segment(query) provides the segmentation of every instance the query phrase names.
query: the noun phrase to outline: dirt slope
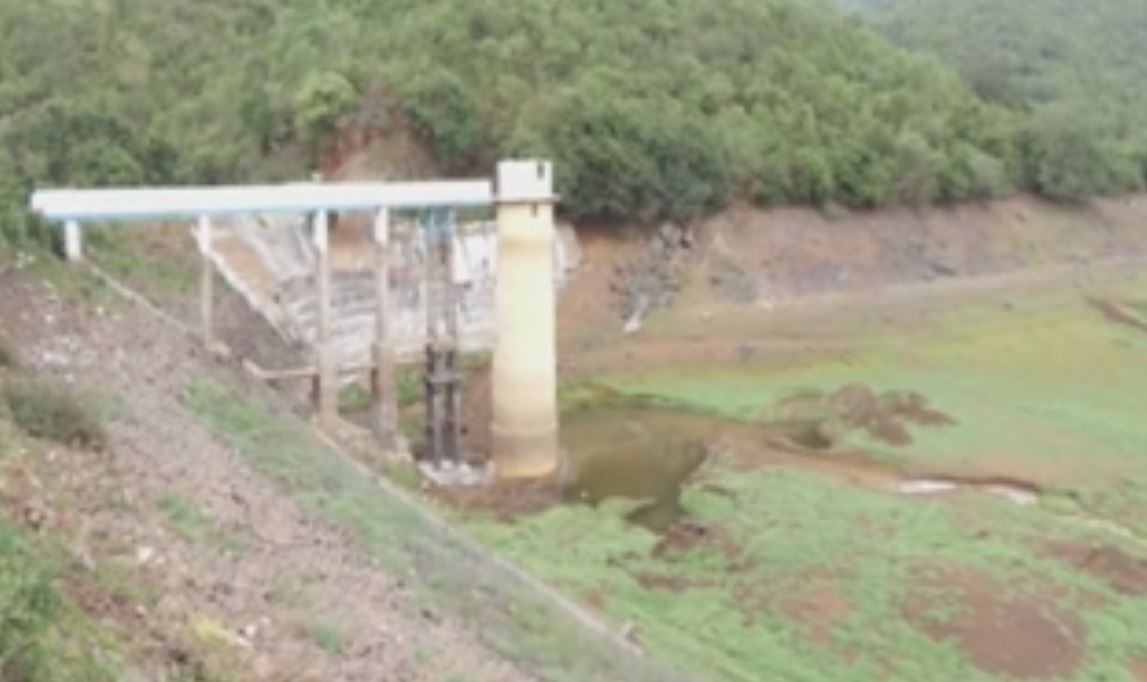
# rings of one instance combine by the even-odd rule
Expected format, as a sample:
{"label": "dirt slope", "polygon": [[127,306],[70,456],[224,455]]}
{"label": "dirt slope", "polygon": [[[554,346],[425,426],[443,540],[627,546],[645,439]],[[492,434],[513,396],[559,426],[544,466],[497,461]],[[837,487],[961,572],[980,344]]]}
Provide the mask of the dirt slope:
{"label": "dirt slope", "polygon": [[[564,371],[574,374],[685,364],[711,365],[751,359],[767,353],[848,347],[848,327],[867,326],[892,314],[915,316],[938,309],[954,299],[1035,289],[1093,272],[1140,263],[1147,257],[1147,195],[1098,200],[1086,206],[1062,206],[1024,195],[989,203],[916,210],[904,208],[875,212],[819,211],[803,208],[762,209],[735,207],[691,227],[688,240],[679,239],[679,227],[586,229],[580,232],[584,255],[581,268],[559,302],[559,342]],[[632,314],[643,303],[650,306],[640,325],[633,326]]]}
{"label": "dirt slope", "polygon": [[218,371],[185,336],[144,311],[115,300],[85,304],[68,301],[49,286],[10,271],[0,281],[0,325],[35,373],[57,377],[100,395],[111,415],[109,448],[103,454],[55,448],[1,477],[8,498],[48,520],[42,526],[62,533],[78,566],[96,576],[119,575],[125,589],[76,595],[79,601],[129,638],[159,672],[213,664],[229,670],[227,679],[258,680],[370,681],[525,680],[528,676],[479,645],[467,626],[425,609],[397,577],[382,572],[351,538],[311,516],[284,490],[255,472],[232,449],[204,429],[179,400],[189,378]]}

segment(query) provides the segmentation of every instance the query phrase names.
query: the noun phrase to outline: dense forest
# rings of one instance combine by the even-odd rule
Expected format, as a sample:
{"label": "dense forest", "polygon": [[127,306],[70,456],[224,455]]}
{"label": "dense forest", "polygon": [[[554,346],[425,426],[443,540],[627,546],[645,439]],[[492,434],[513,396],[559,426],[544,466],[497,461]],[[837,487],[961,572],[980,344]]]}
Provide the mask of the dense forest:
{"label": "dense forest", "polygon": [[1147,3],[1137,0],[959,0],[864,0],[876,27],[899,46],[931,54],[957,69],[980,97],[1019,113],[1026,119],[1020,142],[1028,151],[1022,177],[1035,189],[1056,198],[1075,199],[1094,194],[1140,189],[1147,174],[1147,42]]}
{"label": "dense forest", "polygon": [[[577,219],[646,221],[690,218],[739,197],[767,203],[841,204],[858,207],[962,201],[1029,187],[1065,200],[1140,187],[1147,172],[1147,147],[1134,120],[1143,114],[1142,58],[1119,53],[1145,25],[1139,0],[1106,0],[1063,42],[1053,33],[1074,20],[1055,18],[990,45],[995,51],[959,48],[957,37],[991,40],[989,31],[969,31],[986,14],[1028,22],[1030,8],[1073,4],[1065,0],[1010,0],[1006,3],[899,0],[861,20],[825,0],[508,0],[495,3],[458,3],[447,0],[48,0],[0,0],[0,230],[20,232],[26,193],[32,186],[210,182],[304,177],[349,130],[378,139],[404,130],[416,135],[444,174],[486,173],[494,159],[508,154],[541,154],[557,160],[565,211]],[[1015,66],[992,82],[997,69],[974,61],[994,58]],[[1101,97],[1103,113],[1079,110]],[[1075,63],[1082,52],[1094,69]]]}

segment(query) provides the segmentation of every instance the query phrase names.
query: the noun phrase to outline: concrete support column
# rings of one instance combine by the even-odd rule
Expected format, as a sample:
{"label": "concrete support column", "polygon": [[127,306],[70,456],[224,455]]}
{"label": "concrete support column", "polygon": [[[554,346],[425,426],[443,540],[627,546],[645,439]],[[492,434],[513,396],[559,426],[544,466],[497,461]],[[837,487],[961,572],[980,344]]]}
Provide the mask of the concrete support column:
{"label": "concrete support column", "polygon": [[207,349],[211,349],[213,344],[213,313],[214,291],[214,268],[211,257],[213,236],[211,220],[206,216],[200,216],[198,223],[196,235],[201,258],[200,296],[201,300],[201,333],[204,344]]}
{"label": "concrete support column", "polygon": [[337,377],[331,342],[331,300],[332,292],[331,269],[328,238],[328,215],[326,211],[319,211],[314,215],[313,238],[316,254],[316,281],[318,312],[315,345],[317,371],[315,391],[320,421],[324,426],[331,426],[338,418],[338,400]]}
{"label": "concrete support column", "polygon": [[398,405],[396,383],[396,366],[393,340],[391,332],[390,255],[389,232],[389,213],[387,209],[382,209],[376,214],[373,226],[374,260],[374,274],[376,290],[376,328],[373,355],[372,389],[373,397],[373,427],[376,438],[383,447],[392,448],[397,447],[398,417]]}
{"label": "concrete support column", "polygon": [[81,229],[78,221],[70,220],[65,223],[64,230],[64,254],[67,261],[78,261],[83,259]]}
{"label": "concrete support column", "polygon": [[496,340],[492,372],[492,439],[497,476],[512,479],[547,477],[556,471],[559,457],[556,382],[556,324],[553,252],[555,239],[551,163],[536,161],[507,161],[498,165],[496,183],[498,254],[495,299]]}

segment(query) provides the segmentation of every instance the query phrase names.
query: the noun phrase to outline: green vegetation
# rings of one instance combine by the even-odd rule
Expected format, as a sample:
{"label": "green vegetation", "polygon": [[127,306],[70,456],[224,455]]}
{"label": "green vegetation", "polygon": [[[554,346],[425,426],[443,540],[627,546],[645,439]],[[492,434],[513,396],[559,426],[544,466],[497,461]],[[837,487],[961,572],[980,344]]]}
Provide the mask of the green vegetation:
{"label": "green vegetation", "polygon": [[244,536],[221,528],[214,519],[203,512],[190,500],[178,494],[169,494],[161,497],[158,501],[157,506],[177,533],[189,542],[206,542],[228,551],[237,552],[244,548]]}
{"label": "green vegetation", "polygon": [[6,381],[0,388],[0,397],[6,403],[16,425],[29,435],[56,441],[62,444],[98,448],[106,445],[106,434],[103,427],[102,415],[89,399],[62,385],[27,379]]}
{"label": "green vegetation", "polygon": [[64,602],[54,586],[57,568],[47,557],[52,554],[0,520],[0,679],[13,682],[110,682],[118,677],[111,673],[108,659],[112,655],[96,630]]}
{"label": "green vegetation", "polygon": [[1086,3],[1069,0],[962,0],[891,0],[873,14],[876,25],[898,45],[935,55],[958,71],[984,100],[1008,107],[1020,116],[1019,144],[1023,177],[1035,189],[1054,198],[1075,200],[1096,194],[1141,189],[1147,176],[1147,92],[1142,75],[1147,72],[1147,6],[1137,0],[1102,0]]}
{"label": "green vegetation", "polygon": [[[1142,184],[1145,146],[1132,136],[1092,135],[1137,120],[1128,113],[1142,104],[1141,84],[1123,75],[1141,73],[1141,15],[1107,8],[1094,20],[1074,21],[1093,7],[1061,0],[1044,15],[1084,29],[1058,61],[1075,66],[1081,49],[1099,45],[1106,55],[1128,54],[1127,63],[1089,59],[1077,80],[1106,81],[1103,119],[1013,106],[1031,87],[1004,79],[1005,98],[971,77],[983,100],[953,69],[897,48],[825,0],[605,1],[519,0],[458,5],[447,0],[303,3],[123,0],[113,3],[0,1],[0,26],[13,27],[0,41],[0,231],[8,241],[46,238],[41,227],[24,219],[27,190],[37,185],[98,185],[299,178],[316,165],[333,168],[362,141],[411,134],[421,141],[445,173],[487,173],[494,158],[512,154],[542,154],[556,159],[565,209],[576,219],[687,219],[741,197],[764,203],[837,203],[860,207],[974,199],[1029,185],[1057,197],[1133,188]],[[932,20],[953,35],[985,40],[990,33]],[[1026,64],[1027,52],[1003,55],[1016,64]]]}
{"label": "green vegetation", "polygon": [[[1003,614],[1010,599],[1037,598],[1050,609],[1080,616],[1087,643],[1078,666],[1061,675],[1067,681],[1127,680],[1130,662],[1147,657],[1147,646],[1133,634],[1147,628],[1147,595],[1129,593],[1090,566],[1062,558],[1052,547],[1107,548],[1147,567],[1147,459],[1141,446],[1147,439],[1139,395],[1147,380],[1147,332],[1106,319],[1074,291],[1043,294],[1008,312],[991,303],[937,313],[909,329],[897,320],[858,335],[858,349],[846,354],[808,354],[735,367],[664,371],[606,378],[604,383],[625,394],[747,421],[776,417],[780,399],[809,389],[829,392],[857,382],[883,390],[917,391],[957,423],[943,427],[910,426],[911,443],[895,447],[854,432],[846,440],[898,470],[1035,480],[1046,489],[1038,506],[1019,506],[983,492],[967,491],[929,499],[899,496],[860,484],[849,468],[835,476],[834,453],[810,454],[807,471],[792,463],[756,467],[722,456],[705,465],[685,491],[681,503],[704,533],[656,535],[623,520],[632,503],[560,507],[507,524],[496,518],[458,517],[483,540],[571,594],[600,605],[616,622],[633,622],[639,640],[711,680],[1005,680],[976,664],[955,642],[934,639],[926,631],[966,617],[974,602],[962,600],[955,580],[932,586],[920,576],[942,568],[994,584]],[[563,391],[567,410],[612,409],[620,398],[608,391],[580,385]],[[1141,300],[1147,288],[1141,278],[1110,287],[1118,300]],[[710,424],[705,434],[735,450],[744,438],[720,440]],[[905,616],[914,600],[922,603],[914,617]],[[1001,647],[1009,628],[1000,625]]]}
{"label": "green vegetation", "polygon": [[[951,417],[956,425],[939,428],[911,427],[912,443],[897,448],[854,433],[847,440],[891,465],[912,470],[1010,471],[1022,479],[1025,469],[1044,472],[1047,486],[1072,492],[1093,510],[1147,533],[1143,510],[1147,504],[1147,459],[1140,444],[1147,441],[1147,422],[1142,421],[1138,395],[1147,378],[1147,333],[1109,320],[1075,293],[1053,293],[1029,301],[1031,309],[1006,315],[996,306],[975,307],[938,315],[927,330],[915,333],[893,325],[888,334],[868,337],[856,352],[834,358],[811,355],[745,367],[693,372],[666,370],[642,376],[618,376],[607,381],[616,389],[738,419],[777,417],[777,403],[786,396],[808,390],[829,392],[859,382],[877,391],[913,391],[922,394],[933,408]],[[1124,286],[1124,298],[1136,301],[1147,287],[1140,280]],[[1116,477],[1122,480],[1117,495],[1110,490]]]}
{"label": "green vegetation", "polygon": [[[404,408],[419,404],[425,399],[425,384],[424,369],[417,365],[399,367],[396,380],[399,407]],[[372,399],[370,388],[360,383],[354,383],[341,388],[339,395],[339,407],[341,411],[349,413],[362,412],[370,408]],[[464,358],[463,367],[468,367]]]}
{"label": "green vegetation", "polygon": [[[7,682],[109,682],[122,678],[117,674],[121,666],[116,643],[64,597],[58,586],[64,574],[61,549],[51,537],[30,535],[8,521],[5,508],[0,505],[0,680]],[[11,415],[0,404],[0,459],[8,466],[10,457],[19,457],[29,449],[16,435],[16,429],[9,419]],[[7,378],[0,382],[0,391],[7,393],[11,384]],[[0,485],[4,482],[4,472],[0,471]]]}
{"label": "green vegetation", "polygon": [[488,645],[547,679],[559,682],[619,677],[636,682],[671,682],[676,677],[651,660],[631,658],[611,642],[583,628],[516,575],[483,557],[473,547],[448,533],[413,506],[398,499],[395,493],[381,488],[371,476],[319,442],[299,420],[246,397],[213,380],[202,378],[191,381],[184,392],[187,407],[263,474],[283,484],[306,506],[358,536],[364,547],[391,573],[408,577],[410,586],[437,608],[447,610],[480,625],[478,633]]}
{"label": "green vegetation", "polygon": [[178,495],[165,495],[158,501],[158,507],[167,517],[170,523],[185,537],[189,539],[195,539],[203,537],[213,526],[211,520],[199,510],[187,499]]}
{"label": "green vegetation", "polygon": [[356,413],[365,411],[370,408],[372,399],[370,391],[357,382],[340,388],[338,397],[339,411],[345,413]]}
{"label": "green vegetation", "polygon": [[[1016,595],[1002,586],[1015,584],[1017,594],[1034,589],[1055,608],[1082,614],[1091,647],[1079,668],[1063,677],[1072,680],[1125,679],[1104,677],[1144,653],[1144,643],[1134,634],[1147,626],[1147,598],[1122,595],[1113,586],[1048,554],[1024,539],[1037,535],[1048,542],[1111,543],[1114,538],[1065,522],[1041,508],[1019,508],[971,493],[941,501],[920,501],[870,491],[817,474],[766,468],[748,471],[719,464],[704,472],[704,484],[686,491],[683,503],[693,519],[710,531],[694,544],[665,549],[660,537],[623,521],[624,505],[562,507],[508,524],[492,519],[467,521],[483,540],[568,592],[599,603],[615,622],[631,622],[642,643],[711,680],[750,681],[765,679],[850,681],[944,679],[973,682],[1007,680],[976,667],[956,645],[931,638],[921,629],[924,623],[954,617],[965,604],[937,602],[914,622],[904,617],[907,602],[926,587],[917,578],[921,571],[938,566],[997,580],[1001,603]],[[1093,596],[1104,606],[1085,606]]]}
{"label": "green vegetation", "polygon": [[308,634],[315,643],[326,652],[332,654],[338,654],[344,649],[347,643],[347,635],[337,627],[326,621],[317,621],[310,624],[307,628]]}
{"label": "green vegetation", "polygon": [[146,239],[155,233],[129,234],[130,227],[90,228],[85,230],[85,247],[87,254],[115,278],[156,296],[173,296],[186,295],[194,292],[199,280],[199,274],[193,261],[172,259],[169,251],[152,249]]}
{"label": "green vegetation", "polygon": [[0,532],[0,615],[0,672],[9,668],[11,661],[33,646],[52,621],[59,606],[58,598],[51,585],[51,576],[44,566],[34,560],[25,543],[8,527],[2,526]]}

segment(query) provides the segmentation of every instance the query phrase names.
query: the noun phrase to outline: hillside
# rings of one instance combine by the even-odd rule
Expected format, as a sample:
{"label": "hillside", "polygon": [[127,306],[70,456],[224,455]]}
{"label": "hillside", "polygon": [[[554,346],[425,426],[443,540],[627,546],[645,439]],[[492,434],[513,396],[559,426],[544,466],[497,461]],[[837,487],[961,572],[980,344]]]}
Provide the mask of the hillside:
{"label": "hillside", "polygon": [[[22,234],[24,197],[31,186],[211,182],[305,177],[315,167],[337,172],[342,158],[376,142],[411,141],[428,159],[421,172],[484,173],[498,156],[533,152],[557,159],[565,209],[574,219],[647,222],[666,217],[687,220],[741,198],[764,204],[840,204],[860,208],[953,202],[1029,189],[1066,200],[1141,188],[1147,168],[1143,44],[1147,11],[1131,0],[1073,3],[911,0],[831,4],[825,0],[635,0],[570,3],[536,0],[464,5],[438,0],[244,2],[149,0],[86,3],[0,1],[0,230]],[[877,31],[852,15],[865,7]]]}
{"label": "hillside", "polygon": [[412,0],[303,2],[128,0],[102,4],[0,0],[0,176],[10,213],[31,185],[196,182],[301,176],[316,165],[327,165],[333,147],[414,133],[445,173],[483,172],[498,155],[527,152],[553,155],[559,164],[566,209],[576,218],[648,220],[664,216],[687,218],[743,195],[767,203],[840,203],[857,206],[959,199],[1005,191],[1016,178],[1011,122],[1005,112],[980,103],[955,75],[898,50],[824,1],[773,0],[560,2],[545,0],[471,4]]}
{"label": "hillside", "polygon": [[966,0],[958,3],[941,0],[894,0],[883,3],[869,3],[875,25],[897,45],[933,55],[958,71],[983,99],[1008,107],[1024,118],[1026,131],[1020,141],[1025,150],[1024,174],[1035,188],[1052,197],[1074,199],[1102,192],[1121,191],[1140,187],[1147,172],[1147,89],[1142,78],[1147,71],[1147,5],[1136,0],[1104,0],[1082,3],[1065,0]]}

